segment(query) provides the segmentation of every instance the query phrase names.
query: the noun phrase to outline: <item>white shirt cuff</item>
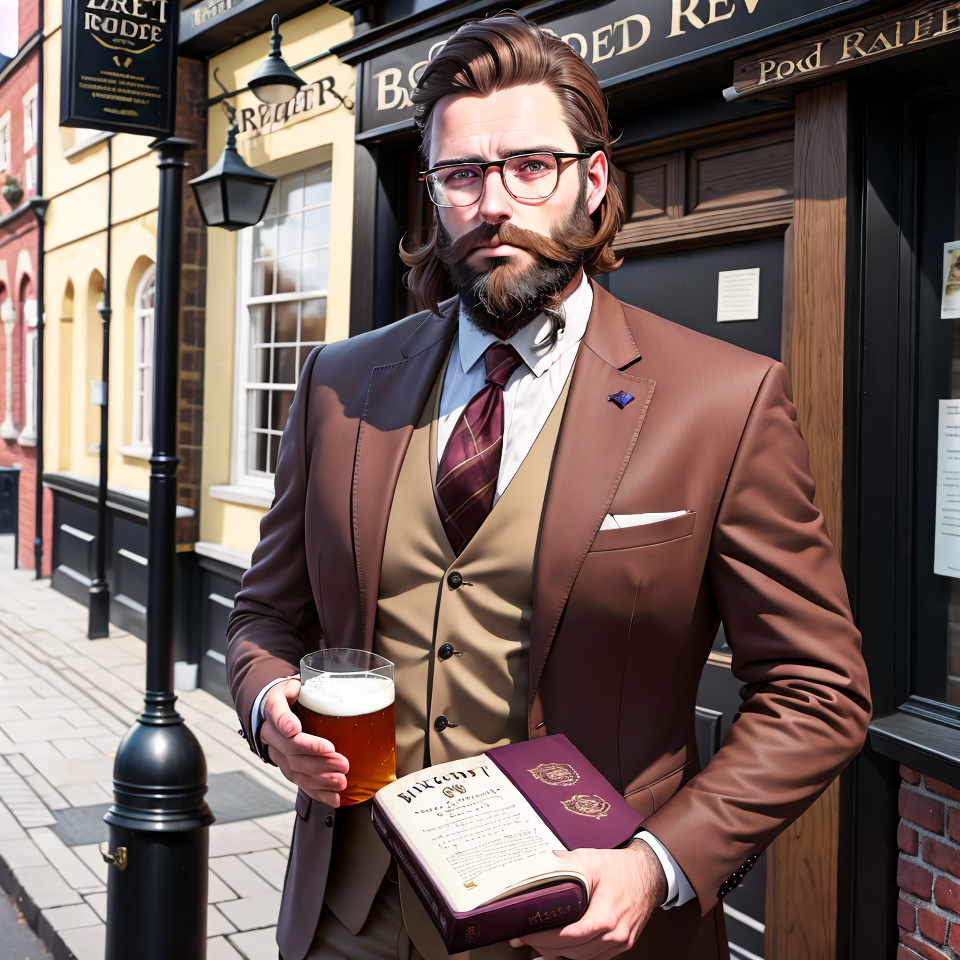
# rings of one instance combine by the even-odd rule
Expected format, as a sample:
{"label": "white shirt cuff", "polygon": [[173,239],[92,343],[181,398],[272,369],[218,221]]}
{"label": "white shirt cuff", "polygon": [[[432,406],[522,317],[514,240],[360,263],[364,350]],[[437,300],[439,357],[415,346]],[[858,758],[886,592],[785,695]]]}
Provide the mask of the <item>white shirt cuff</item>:
{"label": "white shirt cuff", "polygon": [[666,898],[661,907],[666,910],[681,905],[695,898],[696,894],[679,865],[660,841],[650,831],[642,830],[634,837],[643,841],[652,849],[660,862],[666,878],[668,889]]}
{"label": "white shirt cuff", "polygon": [[251,712],[250,725],[250,734],[253,742],[257,749],[257,753],[262,757],[259,747],[260,744],[259,731],[263,718],[262,709],[264,697],[271,688],[290,679],[299,679],[299,675],[292,675],[294,676],[278,678],[265,685],[258,695],[254,702]]}

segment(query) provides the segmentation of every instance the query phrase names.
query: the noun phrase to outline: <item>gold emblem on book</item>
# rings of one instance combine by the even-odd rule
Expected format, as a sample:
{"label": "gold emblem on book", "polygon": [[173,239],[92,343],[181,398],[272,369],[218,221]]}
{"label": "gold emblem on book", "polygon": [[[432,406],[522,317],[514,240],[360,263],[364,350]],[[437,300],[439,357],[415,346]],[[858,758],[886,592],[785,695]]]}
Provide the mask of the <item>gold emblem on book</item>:
{"label": "gold emblem on book", "polygon": [[469,926],[464,933],[464,938],[466,942],[472,944],[477,942],[480,938],[480,932],[476,926]]}
{"label": "gold emblem on book", "polygon": [[610,808],[610,804],[598,795],[576,795],[567,800],[562,801],[562,805],[570,812],[583,816],[591,817],[599,820],[606,817]]}
{"label": "gold emblem on book", "polygon": [[529,770],[535,779],[547,785],[564,786],[571,786],[576,784],[581,777],[571,765],[563,763],[545,763]]}

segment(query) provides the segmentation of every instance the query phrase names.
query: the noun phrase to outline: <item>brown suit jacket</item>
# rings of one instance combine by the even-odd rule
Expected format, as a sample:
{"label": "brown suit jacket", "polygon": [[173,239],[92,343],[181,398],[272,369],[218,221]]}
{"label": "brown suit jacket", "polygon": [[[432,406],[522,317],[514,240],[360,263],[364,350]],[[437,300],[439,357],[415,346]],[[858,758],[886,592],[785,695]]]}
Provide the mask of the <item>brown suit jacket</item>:
{"label": "brown suit jacket", "polygon": [[[529,734],[564,733],[616,784],[679,863],[699,898],[676,911],[658,911],[633,952],[694,959],[725,954],[719,900],[738,873],[817,797],[862,747],[870,712],[867,678],[841,572],[813,498],[814,486],[783,366],[619,302],[594,284],[594,306],[574,371],[540,533],[530,645]],[[227,670],[242,725],[247,727],[254,698],[268,681],[297,671],[300,656],[323,645],[371,647],[379,576],[391,500],[408,441],[457,329],[455,300],[436,315],[424,312],[377,331],[316,350],[307,361],[286,427],[276,474],[276,497],[228,626]],[[277,938],[285,960],[302,960],[315,930],[330,858],[332,810],[301,795]],[[716,757],[701,772],[695,742],[694,707],[700,676],[721,618],[733,653],[733,672],[744,685],[741,711]],[[633,528],[599,531],[604,515],[688,510],[683,516]],[[621,409],[607,398],[620,390],[636,398]]]}

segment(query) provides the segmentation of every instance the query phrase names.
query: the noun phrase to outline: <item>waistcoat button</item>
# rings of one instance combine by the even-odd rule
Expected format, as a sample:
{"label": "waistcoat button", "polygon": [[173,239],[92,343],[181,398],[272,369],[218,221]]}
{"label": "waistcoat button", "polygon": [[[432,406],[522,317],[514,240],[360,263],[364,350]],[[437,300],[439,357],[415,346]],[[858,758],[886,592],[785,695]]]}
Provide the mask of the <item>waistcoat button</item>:
{"label": "waistcoat button", "polygon": [[463,585],[464,581],[462,576],[459,572],[453,571],[447,577],[448,586],[452,589],[457,589]]}
{"label": "waistcoat button", "polygon": [[445,661],[454,655],[455,649],[451,643],[445,643],[438,649],[438,656],[441,661]]}
{"label": "waistcoat button", "polygon": [[441,732],[447,728],[449,724],[449,722],[445,716],[441,715],[434,720],[434,728],[437,733]]}

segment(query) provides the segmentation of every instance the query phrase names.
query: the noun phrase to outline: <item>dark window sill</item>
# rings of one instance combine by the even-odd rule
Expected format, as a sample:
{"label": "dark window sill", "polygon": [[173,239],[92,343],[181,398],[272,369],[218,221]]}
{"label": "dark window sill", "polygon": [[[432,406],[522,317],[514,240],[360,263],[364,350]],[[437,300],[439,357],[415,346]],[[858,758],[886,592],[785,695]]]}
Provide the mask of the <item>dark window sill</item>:
{"label": "dark window sill", "polygon": [[945,704],[916,697],[912,697],[894,712],[873,721],[869,727],[870,744],[875,751],[898,762],[960,789],[960,710]]}

